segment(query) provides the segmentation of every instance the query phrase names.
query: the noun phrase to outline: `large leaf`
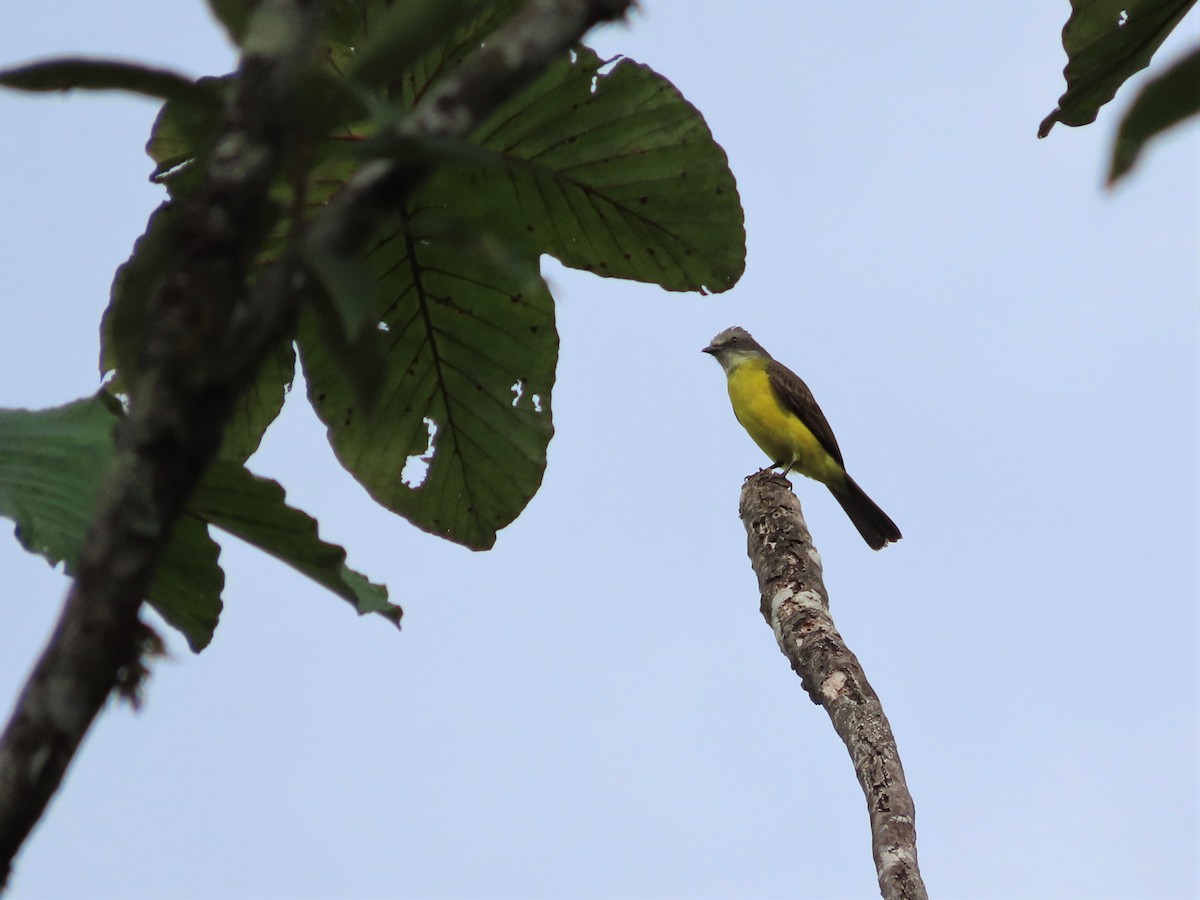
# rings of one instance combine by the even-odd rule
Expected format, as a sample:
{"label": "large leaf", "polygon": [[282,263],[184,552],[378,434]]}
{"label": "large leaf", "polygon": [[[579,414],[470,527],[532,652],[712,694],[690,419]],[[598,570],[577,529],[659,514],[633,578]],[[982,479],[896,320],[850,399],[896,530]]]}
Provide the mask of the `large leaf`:
{"label": "large leaf", "polygon": [[218,460],[206,474],[189,503],[189,511],[284,562],[354,605],[360,613],[376,612],[398,625],[402,612],[400,607],[389,602],[386,587],[374,584],[345,565],[346,552],[342,547],[319,540],[317,521],[301,511],[287,505],[283,488],[275,481],[257,476],[229,460]]}
{"label": "large leaf", "polygon": [[[16,522],[15,534],[27,550],[42,555],[52,564],[64,563],[67,572],[72,575],[93,513],[102,478],[113,459],[112,431],[118,419],[108,404],[98,396],[47,410],[0,410],[0,514]],[[220,612],[223,575],[218,564],[218,548],[201,522],[185,517],[178,523],[149,592],[148,600],[169,623],[185,634],[193,650],[199,651],[209,642]]]}
{"label": "large leaf", "polygon": [[[550,399],[556,344],[549,298],[532,265],[541,252],[551,252],[570,265],[610,275],[653,281],[670,288],[723,290],[733,284],[744,265],[744,232],[736,188],[725,158],[698,113],[660,76],[627,60],[602,75],[603,62],[591,51],[583,47],[552,65],[546,74],[478,129],[478,150],[378,141],[362,151],[427,161],[431,152],[440,155],[444,165],[401,211],[401,223],[371,250],[366,274],[352,260],[312,261],[349,328],[372,320],[385,329],[386,356],[378,383],[378,402],[367,410],[334,356],[330,323],[307,316],[299,340],[311,399],[341,461],[378,501],[423,528],[479,549],[493,545],[496,531],[519,513],[540,484],[551,427]],[[508,13],[512,4],[503,4],[409,66],[392,97],[413,105]],[[353,157],[331,154],[312,179],[323,186],[349,175]],[[424,478],[409,475],[424,457],[429,463]],[[479,241],[488,232],[500,234],[501,242]],[[368,20],[359,39],[379,23]]]}
{"label": "large leaf", "polygon": [[1108,181],[1112,184],[1132,168],[1147,141],[1189,117],[1200,114],[1200,49],[1196,49],[1161,75],[1145,84],[1121,122],[1114,145]]}
{"label": "large leaf", "polygon": [[1041,123],[1037,136],[1045,137],[1057,121],[1074,127],[1095,121],[1100,107],[1111,100],[1119,88],[1128,78],[1148,65],[1152,55],[1197,0],[1072,0],[1072,13],[1063,30],[1063,44],[1069,58],[1064,73],[1068,87],[1059,100],[1058,105]]}
{"label": "large leaf", "polygon": [[532,258],[520,266],[499,246],[482,241],[458,243],[441,228],[436,213],[427,208],[405,216],[374,247],[368,259],[380,282],[375,317],[386,347],[377,400],[369,410],[362,408],[328,351],[313,317],[304,318],[298,339],[311,402],[324,423],[339,459],[376,500],[424,529],[480,550],[492,546],[498,529],[512,521],[536,491],[544,472],[546,447],[552,434],[550,395],[558,352],[551,299]]}

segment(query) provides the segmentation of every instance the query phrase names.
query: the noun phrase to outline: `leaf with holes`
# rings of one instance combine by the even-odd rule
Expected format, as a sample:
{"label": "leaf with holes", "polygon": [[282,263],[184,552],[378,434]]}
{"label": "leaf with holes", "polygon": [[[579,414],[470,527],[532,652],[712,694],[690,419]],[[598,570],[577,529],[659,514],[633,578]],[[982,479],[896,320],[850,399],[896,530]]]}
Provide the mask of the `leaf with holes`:
{"label": "leaf with holes", "polygon": [[1037,136],[1045,137],[1057,121],[1073,127],[1088,124],[1095,120],[1101,106],[1109,102],[1127,79],[1148,65],[1153,54],[1197,0],[1072,0],[1072,13],[1064,27],[1062,41],[1069,58],[1064,73],[1068,90],[1059,98],[1058,105],[1040,124]]}
{"label": "leaf with holes", "polygon": [[369,411],[362,409],[327,348],[314,316],[303,317],[298,343],[311,402],[325,425],[339,459],[376,501],[424,529],[480,550],[493,545],[497,530],[513,520],[537,490],[544,472],[546,448],[552,434],[550,396],[558,352],[551,298],[533,259],[481,238],[452,240],[435,212],[427,209],[400,218],[367,256],[379,280],[375,320],[386,348],[377,399]]}

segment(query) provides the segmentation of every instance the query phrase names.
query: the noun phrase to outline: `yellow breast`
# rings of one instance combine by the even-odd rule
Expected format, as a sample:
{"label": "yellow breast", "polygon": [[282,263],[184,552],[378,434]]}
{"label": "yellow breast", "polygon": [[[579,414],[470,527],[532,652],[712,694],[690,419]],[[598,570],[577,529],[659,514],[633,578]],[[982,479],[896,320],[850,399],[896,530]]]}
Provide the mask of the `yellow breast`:
{"label": "yellow breast", "polygon": [[764,451],[773,463],[791,465],[792,469],[824,483],[839,482],[843,475],[842,468],[821,446],[813,434],[792,411],[781,404],[770,384],[766,369],[767,360],[750,360],[728,373],[727,386],[735,416],[758,446]]}

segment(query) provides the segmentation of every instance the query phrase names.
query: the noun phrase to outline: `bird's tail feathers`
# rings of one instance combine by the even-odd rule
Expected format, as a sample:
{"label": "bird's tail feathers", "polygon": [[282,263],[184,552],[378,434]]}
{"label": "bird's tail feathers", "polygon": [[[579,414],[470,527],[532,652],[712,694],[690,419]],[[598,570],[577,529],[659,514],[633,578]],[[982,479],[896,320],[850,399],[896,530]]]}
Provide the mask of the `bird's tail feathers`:
{"label": "bird's tail feathers", "polygon": [[832,493],[869,546],[877,551],[890,543],[899,540],[902,536],[897,526],[883,511],[857,484],[850,476],[846,475],[844,484],[835,489],[831,488]]}

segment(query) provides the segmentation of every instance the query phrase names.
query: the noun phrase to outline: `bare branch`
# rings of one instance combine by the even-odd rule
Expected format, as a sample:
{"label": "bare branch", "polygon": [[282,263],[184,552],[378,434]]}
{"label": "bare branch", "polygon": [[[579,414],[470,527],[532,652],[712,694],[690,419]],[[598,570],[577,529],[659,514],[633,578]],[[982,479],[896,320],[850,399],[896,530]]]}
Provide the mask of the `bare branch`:
{"label": "bare branch", "polygon": [[748,534],[748,550],[761,592],[761,612],[775,634],[777,642],[814,702],[824,707],[849,752],[868,805],[872,835],[872,849],[882,896],[891,900],[921,900],[928,897],[918,869],[914,818],[915,812],[892,731],[879,700],[857,660],[837,630],[831,617],[820,563],[798,501],[785,477],[767,472],[750,477],[742,488],[739,512]]}
{"label": "bare branch", "polygon": [[[269,209],[268,189],[279,171],[289,137],[286,126],[294,73],[307,57],[322,4],[317,0],[263,0],[255,16],[271,17],[260,41],[248,40],[235,94],[200,189],[177,210],[180,263],[152,298],[135,401],[117,436],[117,452],[77,566],[77,575],[52,636],[21,693],[0,742],[0,890],[7,883],[12,861],[53,795],[89,727],[113,689],[140,681],[148,639],[137,615],[177,516],[206,467],[213,461],[237,394],[272,346],[291,328],[306,285],[292,254],[263,274],[250,293],[245,284],[262,236],[260,226]],[[409,135],[466,136],[489,113],[598,22],[621,17],[633,0],[535,0],[432,92],[412,115]],[[370,164],[312,223],[308,246],[351,253],[371,234],[378,214],[416,187],[429,171],[380,162]]]}

